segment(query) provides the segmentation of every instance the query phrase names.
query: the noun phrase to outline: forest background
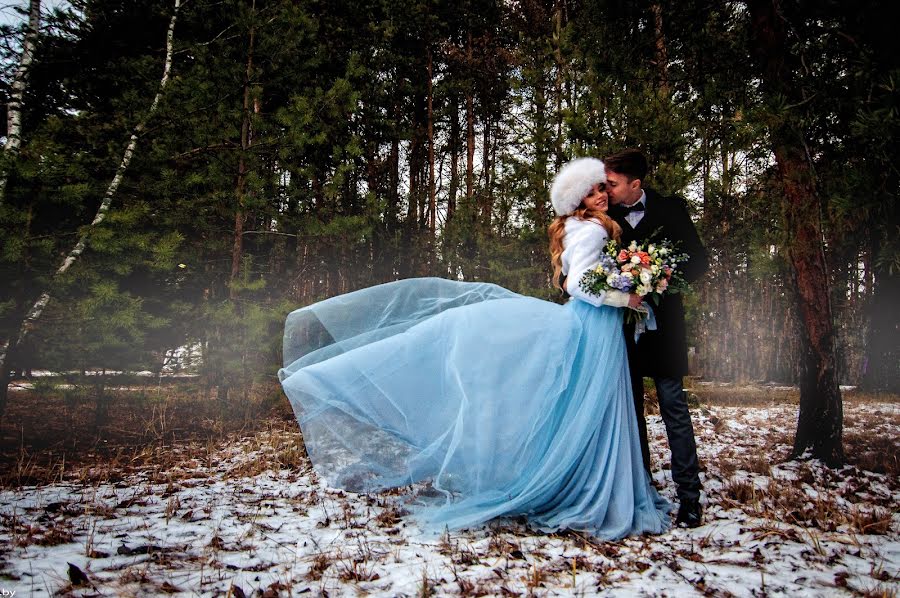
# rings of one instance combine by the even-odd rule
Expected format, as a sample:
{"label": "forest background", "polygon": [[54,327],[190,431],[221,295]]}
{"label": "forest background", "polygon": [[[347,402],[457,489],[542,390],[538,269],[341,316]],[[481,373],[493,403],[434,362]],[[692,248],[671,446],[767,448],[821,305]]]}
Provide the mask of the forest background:
{"label": "forest background", "polygon": [[897,392],[900,258],[898,210],[900,44],[886,0],[765,2],[554,0],[489,1],[347,0],[81,0],[48,6],[33,0],[2,26],[0,90],[7,113],[0,177],[0,343],[3,349],[1,412],[10,379],[41,369],[81,373],[99,369],[98,411],[103,411],[103,381],[114,372],[194,368],[207,396],[237,400],[276,378],[284,317],[290,310],[339,293],[415,275],[492,282],[528,295],[560,301],[551,284],[546,228],[553,216],[547,188],[559,166],[576,155],[603,156],[626,147],[640,147],[651,159],[650,187],[686,197],[711,257],[711,269],[688,296],[692,375],[720,381],[776,381],[840,399],[837,383]]}

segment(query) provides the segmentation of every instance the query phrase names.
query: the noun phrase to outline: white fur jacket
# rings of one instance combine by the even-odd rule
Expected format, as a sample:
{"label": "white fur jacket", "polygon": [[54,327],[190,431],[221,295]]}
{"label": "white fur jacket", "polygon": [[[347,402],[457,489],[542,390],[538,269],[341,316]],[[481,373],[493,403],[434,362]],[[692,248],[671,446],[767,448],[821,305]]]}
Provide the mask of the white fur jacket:
{"label": "white fur jacket", "polygon": [[586,271],[595,267],[599,262],[599,257],[608,242],[608,234],[605,228],[596,220],[584,220],[574,217],[569,217],[565,223],[565,235],[563,241],[563,251],[561,256],[562,266],[562,271],[566,276],[565,286],[567,291],[571,296],[596,306],[603,304],[621,307],[627,305],[628,295],[618,291],[608,291],[598,296],[585,293],[580,287],[579,282]]}

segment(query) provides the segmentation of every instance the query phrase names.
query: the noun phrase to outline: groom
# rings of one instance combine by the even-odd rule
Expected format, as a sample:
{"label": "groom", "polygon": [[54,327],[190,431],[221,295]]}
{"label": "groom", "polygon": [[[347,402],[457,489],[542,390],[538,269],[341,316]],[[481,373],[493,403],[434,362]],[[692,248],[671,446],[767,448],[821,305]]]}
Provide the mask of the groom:
{"label": "groom", "polygon": [[[664,294],[658,306],[652,306],[656,316],[657,330],[644,332],[635,345],[634,338],[634,324],[626,325],[625,334],[631,373],[631,379],[645,468],[650,472],[650,461],[644,407],[643,376],[653,377],[670,447],[672,477],[676,484],[680,505],[676,523],[681,526],[698,527],[701,523],[699,464],[692,424],[683,387],[683,377],[688,371],[685,315],[681,294]],[[639,244],[667,239],[676,245],[676,250],[689,256],[688,260],[679,266],[687,283],[697,280],[708,267],[707,254],[688,214],[685,200],[678,197],[663,197],[654,191],[641,187],[648,169],[646,157],[639,150],[627,149],[604,159],[610,208],[608,213],[622,228],[621,244],[626,245],[635,239]]]}

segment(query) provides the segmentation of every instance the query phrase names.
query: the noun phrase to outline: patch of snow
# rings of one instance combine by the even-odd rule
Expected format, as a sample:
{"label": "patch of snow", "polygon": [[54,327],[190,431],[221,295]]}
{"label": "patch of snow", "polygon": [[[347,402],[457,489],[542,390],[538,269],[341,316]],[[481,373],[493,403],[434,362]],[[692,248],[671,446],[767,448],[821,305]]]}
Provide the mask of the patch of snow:
{"label": "patch of snow", "polygon": [[[520,523],[502,522],[434,537],[424,534],[402,509],[397,493],[356,495],[325,487],[305,462],[293,467],[278,466],[280,452],[299,447],[299,433],[277,434],[258,433],[235,444],[216,446],[201,459],[187,447],[170,447],[179,464],[162,472],[148,466],[115,482],[85,483],[74,479],[41,486],[0,490],[0,590],[22,595],[112,596],[117,595],[234,596],[238,587],[246,594],[331,596],[452,594],[633,595],[846,595],[896,587],[900,570],[900,520],[896,479],[848,468],[834,473],[816,461],[782,463],[796,418],[794,406],[772,406],[764,408],[712,407],[693,414],[704,478],[705,526],[606,543],[572,534],[539,535]],[[836,527],[804,525],[799,516],[777,510],[778,493],[795,491],[797,512],[831,505],[845,513],[885,509],[893,518],[885,534],[863,533],[845,524]],[[655,467],[653,478],[666,498],[675,501],[663,424],[657,415],[648,420]],[[878,412],[886,433],[898,433],[898,409],[896,405],[864,404],[844,407],[864,432]],[[72,586],[67,575],[68,562],[83,570],[92,585]]]}

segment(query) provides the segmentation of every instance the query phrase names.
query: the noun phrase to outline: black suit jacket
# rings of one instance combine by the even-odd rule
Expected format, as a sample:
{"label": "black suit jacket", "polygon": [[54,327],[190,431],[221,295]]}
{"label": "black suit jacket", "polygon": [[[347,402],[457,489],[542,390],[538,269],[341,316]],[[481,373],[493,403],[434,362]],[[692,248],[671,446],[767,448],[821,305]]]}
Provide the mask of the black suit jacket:
{"label": "black suit jacket", "polygon": [[[683,276],[690,283],[701,277],[708,267],[708,256],[688,213],[686,200],[679,197],[663,197],[651,189],[644,189],[647,196],[645,214],[635,229],[626,220],[622,209],[614,205],[608,213],[622,228],[622,244],[627,246],[633,239],[640,243],[655,242],[666,238],[676,245],[676,250],[688,254],[689,260],[680,265]],[[633,341],[633,324],[625,327],[631,367],[643,376],[683,377],[688,371],[685,313],[681,294],[664,294],[659,306],[653,306],[657,322],[657,330],[643,333],[636,347]]]}

